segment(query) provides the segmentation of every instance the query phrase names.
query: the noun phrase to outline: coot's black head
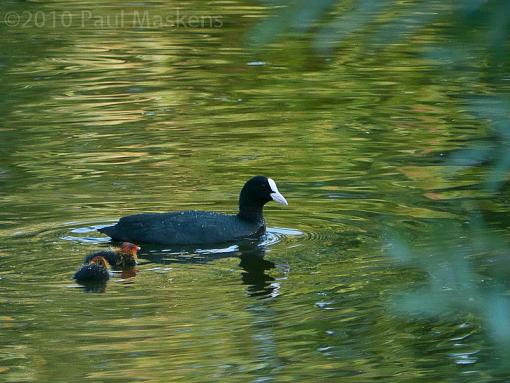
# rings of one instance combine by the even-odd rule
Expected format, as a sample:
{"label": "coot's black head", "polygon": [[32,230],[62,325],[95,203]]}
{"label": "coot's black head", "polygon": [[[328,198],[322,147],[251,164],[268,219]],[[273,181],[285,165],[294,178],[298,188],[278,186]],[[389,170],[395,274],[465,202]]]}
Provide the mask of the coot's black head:
{"label": "coot's black head", "polygon": [[262,176],[255,176],[246,182],[241,191],[239,200],[240,214],[246,218],[258,219],[262,219],[262,209],[265,204],[270,201],[274,201],[284,205],[288,205],[287,201],[279,191],[273,179]]}

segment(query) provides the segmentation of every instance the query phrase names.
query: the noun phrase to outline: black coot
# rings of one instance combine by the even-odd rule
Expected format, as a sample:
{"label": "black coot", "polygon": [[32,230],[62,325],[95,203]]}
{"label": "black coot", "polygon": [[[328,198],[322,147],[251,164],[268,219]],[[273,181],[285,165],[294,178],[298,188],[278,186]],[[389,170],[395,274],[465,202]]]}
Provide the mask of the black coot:
{"label": "black coot", "polygon": [[287,206],[287,201],[279,192],[275,183],[272,179],[261,176],[255,176],[246,182],[240,193],[239,202],[239,213],[235,215],[230,215],[212,212],[198,211],[187,211],[164,213],[149,213],[132,215],[121,218],[117,224],[99,229],[99,231],[109,236],[116,241],[127,241],[131,242],[170,245],[190,245],[218,243],[259,236],[265,233],[265,223],[263,215],[263,205],[272,200]]}

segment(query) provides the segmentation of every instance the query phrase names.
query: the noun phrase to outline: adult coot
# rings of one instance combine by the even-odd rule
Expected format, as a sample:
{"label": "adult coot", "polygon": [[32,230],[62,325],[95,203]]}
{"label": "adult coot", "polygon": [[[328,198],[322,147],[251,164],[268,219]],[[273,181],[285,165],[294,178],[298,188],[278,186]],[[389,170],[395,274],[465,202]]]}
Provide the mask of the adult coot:
{"label": "adult coot", "polygon": [[90,254],[84,258],[84,263],[87,264],[94,258],[99,256],[104,258],[112,266],[118,268],[125,268],[132,267],[136,266],[137,262],[137,253],[140,248],[136,245],[129,242],[123,242],[119,248],[112,251],[101,251]]}
{"label": "adult coot", "polygon": [[121,218],[117,224],[99,229],[99,231],[109,236],[116,241],[128,241],[132,242],[168,245],[192,245],[218,243],[259,236],[265,233],[265,223],[263,215],[263,205],[272,200],[284,205],[289,205],[278,189],[273,179],[262,176],[255,176],[246,182],[240,193],[238,214],[232,215],[201,211],[187,211],[163,213],[147,213],[128,216]]}

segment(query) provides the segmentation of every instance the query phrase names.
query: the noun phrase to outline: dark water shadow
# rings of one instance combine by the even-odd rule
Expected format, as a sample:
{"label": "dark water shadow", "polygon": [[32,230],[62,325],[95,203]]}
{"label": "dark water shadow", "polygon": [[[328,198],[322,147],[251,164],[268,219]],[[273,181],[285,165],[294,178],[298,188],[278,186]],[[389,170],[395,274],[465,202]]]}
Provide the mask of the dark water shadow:
{"label": "dark water shadow", "polygon": [[79,286],[84,292],[89,293],[105,293],[107,288],[107,281],[92,281],[90,282],[77,282],[77,286]]}
{"label": "dark water shadow", "polygon": [[91,293],[105,293],[107,289],[108,283],[122,283],[125,285],[133,283],[134,279],[139,271],[135,265],[131,267],[121,268],[115,268],[110,271],[110,276],[109,280],[101,281],[75,281],[76,285],[72,286],[81,288],[84,292]]}
{"label": "dark water shadow", "polygon": [[239,267],[242,269],[241,274],[241,280],[244,285],[247,285],[247,292],[250,296],[259,297],[273,297],[277,295],[275,290],[279,287],[274,284],[275,278],[266,273],[269,271],[276,268],[276,263],[265,259],[266,251],[266,246],[263,241],[251,240],[246,240],[232,244],[225,244],[224,247],[217,247],[209,249],[198,249],[196,247],[188,247],[182,246],[175,248],[171,248],[154,245],[141,245],[141,250],[139,254],[141,264],[153,263],[167,266],[173,264],[205,264],[223,258],[239,258]]}

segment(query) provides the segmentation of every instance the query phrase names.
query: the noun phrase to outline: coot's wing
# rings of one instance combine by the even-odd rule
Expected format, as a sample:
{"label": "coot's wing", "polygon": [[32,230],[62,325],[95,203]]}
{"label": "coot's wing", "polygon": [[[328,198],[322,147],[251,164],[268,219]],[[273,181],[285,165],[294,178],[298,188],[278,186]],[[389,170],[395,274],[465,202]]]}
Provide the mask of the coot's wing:
{"label": "coot's wing", "polygon": [[178,230],[172,222],[176,216],[176,213],[168,213],[156,214],[146,213],[128,216],[121,218],[118,223],[114,226],[116,236],[119,240],[144,243],[165,243],[173,239],[177,239],[178,235]]}
{"label": "coot's wing", "polygon": [[174,244],[184,245],[193,244],[226,242],[251,235],[258,229],[252,225],[239,220],[236,216],[210,212],[192,211],[184,211],[182,212],[153,214],[151,213],[134,215],[121,218],[115,226],[104,228],[100,230],[116,240],[123,241],[129,241],[137,243]]}

